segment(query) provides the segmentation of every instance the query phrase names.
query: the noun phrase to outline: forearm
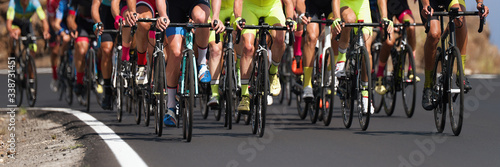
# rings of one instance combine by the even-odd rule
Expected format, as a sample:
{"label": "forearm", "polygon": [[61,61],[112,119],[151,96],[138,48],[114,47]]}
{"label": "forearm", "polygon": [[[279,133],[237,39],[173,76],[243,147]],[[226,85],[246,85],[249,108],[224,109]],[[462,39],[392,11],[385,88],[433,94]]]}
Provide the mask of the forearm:
{"label": "forearm", "polygon": [[341,18],[340,11],[340,0],[332,0],[332,11],[334,15],[334,19],[339,18]]}
{"label": "forearm", "polygon": [[43,19],[45,20],[42,20],[44,32],[47,33],[49,32],[49,24],[47,19]]}
{"label": "forearm", "polygon": [[54,21],[53,23],[52,21],[52,25],[53,27],[55,32],[59,32],[61,29],[61,28],[60,24],[62,20],[61,19],[57,19],[57,17]]}
{"label": "forearm", "polygon": [[126,3],[127,1],[127,5],[129,12],[134,13],[136,13],[136,0],[127,0]]}
{"label": "forearm", "polygon": [[101,4],[101,0],[93,0],[91,8],[91,16],[94,22],[96,23],[100,23],[101,21],[99,12],[99,8]]}
{"label": "forearm", "polygon": [[120,15],[120,0],[112,0],[111,3],[111,12],[114,19],[115,17]]}
{"label": "forearm", "polygon": [[162,17],[167,17],[166,9],[166,5],[165,0],[157,0],[156,4],[159,16]]}
{"label": "forearm", "polygon": [[286,18],[293,18],[294,12],[294,8],[293,4],[291,0],[283,0],[285,6],[285,10]]}
{"label": "forearm", "polygon": [[212,19],[220,19],[219,17],[221,4],[221,0],[212,0],[212,10],[213,14]]}
{"label": "forearm", "polygon": [[6,22],[7,30],[8,32],[12,32],[12,26],[13,20],[9,20],[9,18]]}
{"label": "forearm", "polygon": [[243,0],[235,0],[234,3],[233,9],[235,18],[241,17],[242,10],[242,6]]}
{"label": "forearm", "polygon": [[298,13],[299,14],[304,14],[306,12],[305,1],[306,0],[297,0],[296,10]]}
{"label": "forearm", "polygon": [[377,3],[379,8],[380,14],[382,18],[386,18],[388,17],[387,10],[387,0],[378,0]]}
{"label": "forearm", "polygon": [[68,29],[72,31],[76,31],[78,26],[76,23],[76,16],[74,15],[68,15],[67,18]]}
{"label": "forearm", "polygon": [[429,0],[421,0],[422,5],[423,7],[430,6],[430,4]]}

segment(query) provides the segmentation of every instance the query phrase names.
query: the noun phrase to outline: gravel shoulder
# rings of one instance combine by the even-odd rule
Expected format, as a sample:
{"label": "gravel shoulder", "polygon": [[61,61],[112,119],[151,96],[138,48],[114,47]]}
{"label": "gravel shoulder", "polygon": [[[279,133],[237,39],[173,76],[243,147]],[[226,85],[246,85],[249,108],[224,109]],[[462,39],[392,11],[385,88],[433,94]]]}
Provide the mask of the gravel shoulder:
{"label": "gravel shoulder", "polygon": [[[0,165],[13,166],[81,166],[85,155],[86,146],[73,135],[68,133],[65,126],[48,119],[39,118],[39,116],[34,113],[28,113],[23,109],[19,109],[15,118],[15,130],[13,131],[9,131],[9,125],[12,121],[10,116],[11,115],[4,111],[0,112],[0,137],[2,142],[0,149]],[[12,138],[10,137],[11,132],[15,132],[15,151],[10,149]]]}

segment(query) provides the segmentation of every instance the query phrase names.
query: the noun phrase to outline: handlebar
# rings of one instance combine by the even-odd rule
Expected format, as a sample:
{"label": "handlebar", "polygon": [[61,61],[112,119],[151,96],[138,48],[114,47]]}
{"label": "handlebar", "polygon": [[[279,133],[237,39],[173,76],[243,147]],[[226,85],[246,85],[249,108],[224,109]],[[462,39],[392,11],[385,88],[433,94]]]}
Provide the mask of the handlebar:
{"label": "handlebar", "polygon": [[[289,25],[283,26],[272,26],[267,24],[261,25],[242,25],[246,22],[245,21],[244,19],[241,19],[238,24],[244,29],[255,29],[274,30],[287,30],[288,35],[288,39],[285,39],[286,42],[287,40],[289,45],[293,44],[294,40],[293,34],[291,30],[290,32],[288,28],[290,26],[293,26],[293,22],[286,23]],[[239,37],[241,34],[242,33],[238,30],[237,38],[236,42],[239,43]]]}
{"label": "handlebar", "polygon": [[[484,5],[481,5],[481,7],[480,11],[458,11],[458,8],[451,8],[449,12],[433,12],[432,16],[449,16],[453,17],[464,16],[472,16],[481,14],[485,12]],[[478,31],[480,34],[483,30],[484,22],[485,22],[485,18],[480,18],[480,23]],[[430,26],[430,15],[428,15],[427,23],[425,32],[428,33]],[[430,6],[427,7],[427,8],[429,12],[432,8]]]}
{"label": "handlebar", "polygon": [[[384,39],[383,37],[384,42],[388,36],[390,40],[390,34],[387,33],[387,28],[389,24],[389,22],[381,23],[362,23],[364,22],[358,23],[346,23],[343,21],[341,21],[341,25],[343,25],[343,27],[357,27],[359,28],[368,26],[373,27],[380,27],[385,26],[384,30],[385,34]],[[339,33],[335,38],[336,41],[339,41],[340,39],[341,33]]]}

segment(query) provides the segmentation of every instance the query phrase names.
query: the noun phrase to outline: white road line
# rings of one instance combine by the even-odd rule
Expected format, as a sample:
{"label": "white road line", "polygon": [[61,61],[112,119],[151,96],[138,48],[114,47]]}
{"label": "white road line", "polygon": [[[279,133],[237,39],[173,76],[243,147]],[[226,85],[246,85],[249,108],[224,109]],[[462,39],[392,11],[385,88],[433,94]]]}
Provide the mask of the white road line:
{"label": "white road line", "polygon": [[467,76],[468,78],[475,79],[495,79],[499,76],[498,75],[490,74],[475,74]]}
{"label": "white road line", "polygon": [[[47,74],[52,73],[52,69],[50,68],[37,68],[37,73],[40,74]],[[4,75],[8,74],[8,69],[0,69],[0,75]]]}
{"label": "white road line", "polygon": [[[73,115],[92,128],[105,142],[109,147],[113,153],[120,164],[120,166],[140,167],[147,166],[146,164],[138,154],[124,141],[111,129],[103,123],[99,121],[89,114],[76,110],[65,108],[38,108],[28,108],[28,110],[47,111],[55,111],[68,113]],[[0,108],[0,111],[9,111],[10,108]]]}

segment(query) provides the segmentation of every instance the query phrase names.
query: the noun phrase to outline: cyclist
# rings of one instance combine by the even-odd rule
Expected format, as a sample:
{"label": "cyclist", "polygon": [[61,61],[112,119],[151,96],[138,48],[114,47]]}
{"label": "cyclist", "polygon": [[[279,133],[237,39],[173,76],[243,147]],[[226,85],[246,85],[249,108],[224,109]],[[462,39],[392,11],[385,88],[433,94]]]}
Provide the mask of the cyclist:
{"label": "cyclist", "polygon": [[[122,19],[123,23],[126,25],[132,25],[131,22],[125,19],[124,16],[132,16],[129,11],[128,8],[128,3],[131,1],[121,0],[111,0],[111,12],[114,18],[114,25],[115,29],[119,29],[119,20]],[[122,56],[121,60],[124,61],[129,61],[130,57],[130,51],[131,43],[132,39],[130,39],[130,27],[123,27],[122,30]],[[131,2],[130,6],[135,6],[135,4]]]}
{"label": "cyclist", "polygon": [[[393,33],[389,36],[394,37],[390,39],[389,38],[384,42],[380,51],[380,57],[378,63],[378,71],[376,75],[378,79],[376,83],[375,91],[382,95],[388,91],[382,83],[382,79],[384,74],[384,70],[390,53],[396,39]],[[414,18],[406,0],[387,0],[387,6],[388,18],[392,20],[394,16],[398,22],[402,24],[405,20],[409,20],[410,23],[415,23]],[[416,44],[415,29],[414,25],[407,28],[408,39],[409,43],[413,50],[413,55],[415,55]],[[420,78],[417,76],[415,76],[416,82],[420,81]],[[411,79],[414,77],[412,73],[409,77]]]}
{"label": "cyclist", "polygon": [[[182,41],[185,33],[185,29],[181,27],[171,27],[167,28],[169,22],[164,22],[164,18],[169,18],[174,23],[186,23],[190,19],[196,23],[207,23],[210,12],[210,4],[204,0],[185,0],[183,1],[167,0],[169,13],[169,16],[161,16],[157,23],[157,27],[161,30],[166,30],[167,43],[169,44],[167,62],[169,64],[166,68],[167,88],[167,111],[165,115],[164,122],[167,126],[175,126],[177,121],[175,118],[175,109],[176,103],[175,99],[178,82],[180,71],[180,63],[182,56]],[[195,43],[198,47],[198,52],[199,76],[201,82],[209,82],[211,78],[206,66],[206,56],[208,44],[209,32],[209,28],[197,28],[195,34]],[[213,0],[212,2],[213,20],[217,20],[219,23],[223,23],[219,20],[220,0]],[[224,28],[224,24],[218,24],[214,29],[218,32],[222,32]],[[165,10],[164,8],[158,10]]]}
{"label": "cyclist", "polygon": [[[74,91],[77,96],[79,101],[82,102],[83,100],[82,95],[84,87],[83,88],[83,83],[85,64],[85,56],[88,50],[89,46],[89,35],[92,31],[93,21],[91,17],[91,8],[92,2],[89,0],[71,0],[69,4],[68,11],[67,21],[68,27],[71,32],[71,37],[75,39],[74,64],[76,68],[76,81]],[[66,0],[61,0],[61,2],[64,1]]]}
{"label": "cyclist", "polygon": [[[422,105],[424,109],[429,110],[434,109],[436,104],[433,103],[432,79],[432,75],[433,71],[436,51],[438,42],[440,41],[441,34],[440,23],[437,16],[432,16],[434,10],[443,10],[438,7],[443,6],[448,10],[453,7],[459,8],[459,11],[466,11],[466,6],[464,0],[421,0],[419,5],[420,9],[421,18],[424,23],[427,23],[427,18],[430,19],[430,25],[429,31],[427,34],[426,41],[424,45],[425,65],[425,78],[423,94],[422,99]],[[466,22],[465,17],[459,17],[455,23],[456,25],[456,39],[457,45],[460,50],[461,55],[462,59],[462,67],[465,68],[466,57],[467,39],[468,39]],[[485,12],[480,14],[480,18],[485,18],[489,13],[489,8],[486,6],[484,6]],[[472,89],[472,88],[466,77],[464,83],[464,89],[468,90]],[[478,11],[483,6],[483,0],[476,0]],[[431,6],[431,11],[427,10],[428,6]],[[428,15],[432,17],[428,18]]]}
{"label": "cyclist", "polygon": [[[334,29],[336,33],[342,33],[339,43],[339,51],[337,59],[336,70],[335,72],[337,77],[345,76],[345,64],[347,48],[349,46],[350,34],[352,28],[348,27],[343,28],[341,24],[341,19],[348,23],[354,23],[358,20],[364,20],[365,23],[371,23],[370,9],[370,5],[368,0],[333,0],[332,4],[333,8],[334,20],[333,24],[335,27]],[[392,23],[387,17],[387,9],[386,0],[378,0],[378,4],[383,20],[389,22],[388,33],[392,33],[393,30]],[[371,46],[372,38],[371,40],[372,31],[373,27],[363,27],[362,31],[366,42],[366,46]],[[370,107],[370,111],[374,112],[373,105],[368,106],[368,90],[362,90],[361,95],[362,93],[363,98],[362,98],[364,106],[364,113],[367,113],[368,107]],[[361,83],[363,87],[367,87],[369,82],[366,74],[368,69],[363,69],[362,74]],[[370,58],[370,65],[372,64],[371,59],[371,49],[367,48],[368,54]]]}
{"label": "cyclist", "polygon": [[93,30],[96,36],[101,35],[101,43],[99,48],[97,51],[97,57],[100,57],[100,65],[98,64],[101,68],[101,72],[104,82],[104,97],[102,100],[101,107],[106,110],[112,110],[112,99],[113,101],[112,92],[111,78],[112,68],[112,58],[113,42],[115,38],[116,34],[112,33],[103,33],[102,30],[105,29],[110,29],[114,28],[114,19],[111,12],[111,0],[93,0],[91,10],[91,15],[94,22],[93,26]]}
{"label": "cyclist", "polygon": [[[265,21],[270,25],[281,26],[285,23],[285,17],[280,0],[270,0],[266,1],[254,0],[235,0],[234,5],[234,14],[236,18],[234,23],[238,29],[242,29],[238,23],[242,18],[246,19],[246,24],[253,25],[257,25],[260,17],[265,17]],[[250,109],[249,105],[250,101],[248,89],[250,75],[255,50],[254,45],[256,30],[244,29],[242,30],[243,54],[240,60],[241,78],[241,94],[242,98],[237,109],[240,111],[249,111]],[[285,31],[273,31],[271,34],[273,43],[269,57],[272,57],[272,62],[269,70],[270,90],[271,95],[276,96],[281,92],[281,86],[277,74],[279,63],[286,47],[284,43]],[[292,0],[283,0],[286,10],[287,22],[293,22],[295,27],[295,22],[292,18],[294,14]]]}
{"label": "cyclist", "polygon": [[[223,59],[222,60],[222,56],[223,51],[222,42],[218,43],[219,44],[215,43],[215,39],[216,31],[210,31],[209,44],[209,48],[210,58],[208,62],[209,71],[211,75],[211,82],[210,80],[211,88],[211,98],[207,104],[210,106],[214,106],[218,105],[219,95],[219,78],[223,67],[221,63]],[[233,12],[233,8],[234,2],[233,0],[221,0],[219,16],[218,17],[214,16],[212,11],[211,14],[211,18],[216,18],[230,19],[231,24],[235,20]],[[220,24],[224,24],[223,22],[219,22]],[[222,39],[223,39],[222,34],[220,34]],[[213,6],[216,4],[212,4]]]}
{"label": "cyclist", "polygon": [[[58,50],[58,56],[60,57],[64,52],[68,50],[69,43],[71,39],[69,31],[66,24],[68,9],[69,5],[68,4],[68,0],[59,0],[59,3],[57,9],[56,8],[55,18],[53,22],[51,20],[51,26],[53,27],[54,31],[57,35],[60,40],[59,39],[60,45]],[[70,54],[72,54],[72,51],[69,51]]]}
{"label": "cyclist", "polygon": [[[16,40],[20,37],[18,35],[25,36],[28,34],[32,34],[34,33],[30,17],[36,12],[40,20],[42,20],[43,26],[43,39],[50,39],[49,26],[44,11],[38,0],[10,0],[7,13],[7,20],[6,22],[7,30],[11,38]],[[37,49],[36,43],[30,43],[29,46],[31,49],[33,57]],[[12,48],[11,52],[11,56],[14,57],[15,49],[16,48]],[[34,84],[34,80],[29,80],[30,84]],[[34,74],[30,70],[30,75],[34,76]],[[34,91],[33,89],[29,91]],[[27,40],[25,44],[27,44]]]}
{"label": "cyclist", "polygon": [[[50,84],[50,87],[52,91],[57,92],[58,87],[57,84],[58,75],[57,74],[57,64],[58,58],[59,44],[58,46],[59,41],[56,33],[54,30],[53,24],[51,24],[49,26],[50,37],[49,42],[49,48],[51,51],[50,56],[51,60],[52,74],[52,80]],[[59,0],[48,0],[47,3],[47,11],[48,21],[49,23],[53,23],[55,21],[56,15],[56,11],[59,5]]]}
{"label": "cyclist", "polygon": [[[300,18],[303,23],[307,25],[306,37],[304,45],[303,60],[303,68],[304,74],[303,91],[302,98],[307,99],[311,99],[314,97],[313,92],[311,79],[313,70],[313,64],[315,49],[319,34],[319,24],[314,23],[310,24],[311,19],[319,20],[322,14],[329,15],[327,19],[331,19],[334,16],[330,15],[332,12],[331,0],[305,0],[305,12],[303,8],[297,8],[300,14]],[[304,14],[306,11],[309,15],[310,13],[310,17],[306,17]],[[328,68],[332,68],[329,65]],[[327,40],[332,40],[330,39],[324,39]],[[302,4],[297,6],[304,5]]]}
{"label": "cyclist", "polygon": [[[137,64],[139,67],[136,76],[136,82],[139,86],[147,83],[147,72],[146,68],[147,60],[146,53],[151,57],[152,55],[153,47],[155,43],[155,31],[149,31],[151,23],[141,22],[137,24],[137,29],[135,37],[137,44]],[[166,13],[166,4],[165,0],[127,0],[128,12],[123,12],[126,23],[130,25],[135,25],[137,18],[154,18],[157,11],[159,16],[165,18],[167,14]],[[137,17],[133,16],[137,14]],[[147,53],[145,52],[150,51]]]}

